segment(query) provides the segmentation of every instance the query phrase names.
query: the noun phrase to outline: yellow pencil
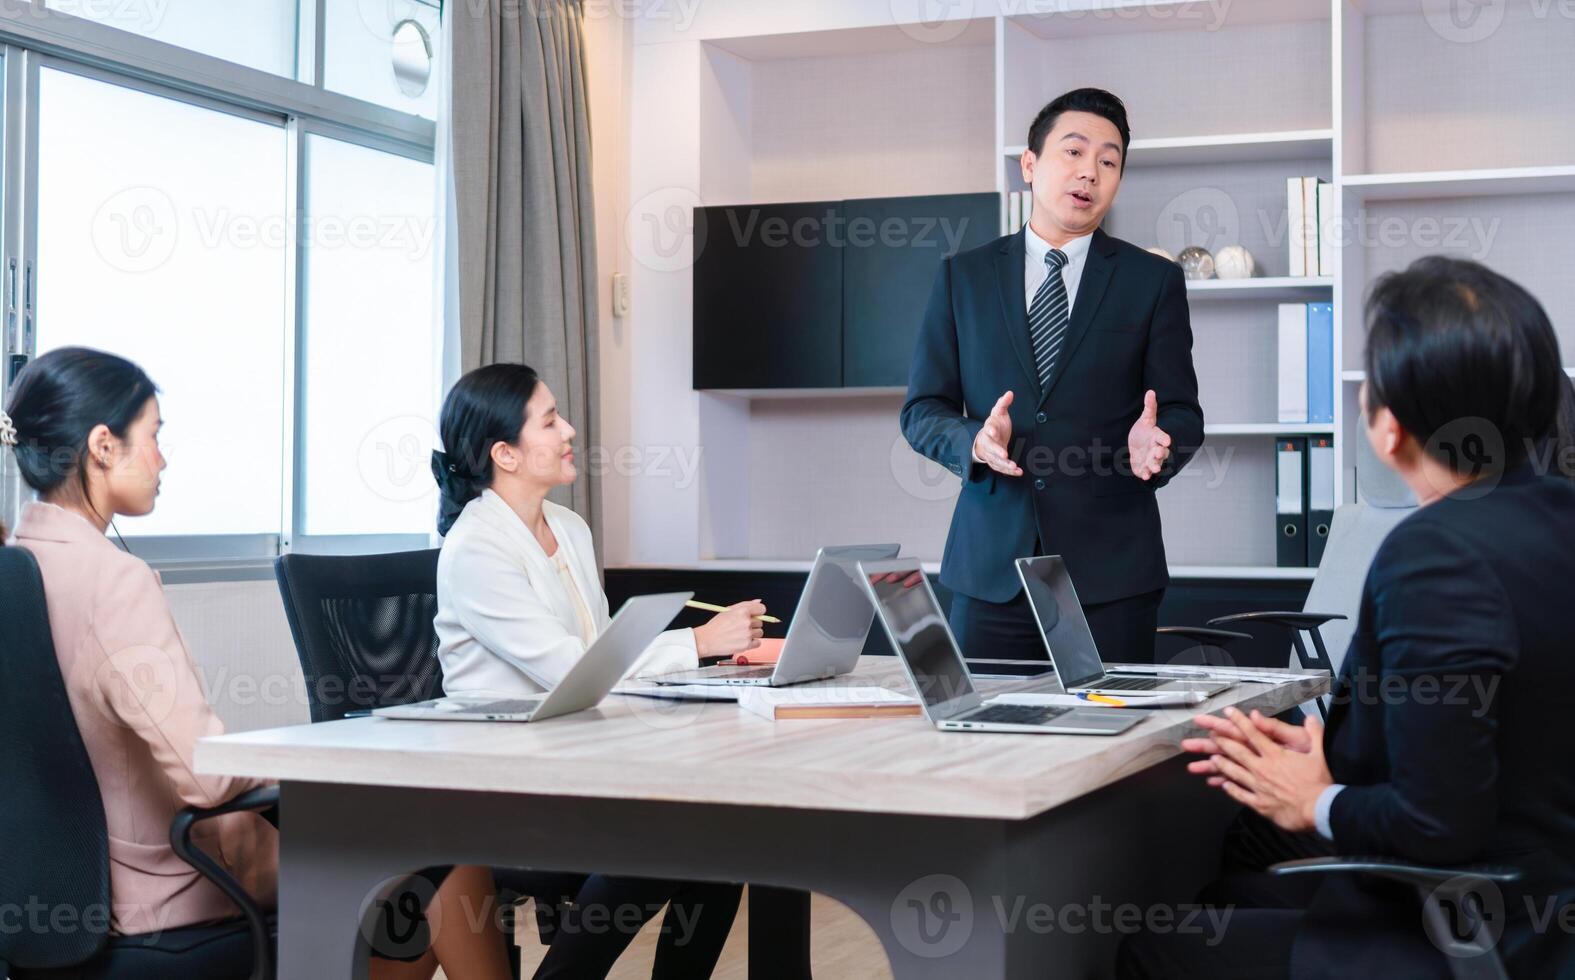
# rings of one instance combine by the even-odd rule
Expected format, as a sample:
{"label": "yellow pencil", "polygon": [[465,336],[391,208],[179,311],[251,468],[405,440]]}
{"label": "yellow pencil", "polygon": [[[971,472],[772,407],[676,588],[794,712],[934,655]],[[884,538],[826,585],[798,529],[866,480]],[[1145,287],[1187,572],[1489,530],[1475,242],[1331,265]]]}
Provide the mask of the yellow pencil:
{"label": "yellow pencil", "polygon": [[[726,607],[696,600],[689,600],[684,604],[690,608],[717,613],[726,611]],[[762,622],[776,624],[782,622],[779,618],[768,615],[754,617]]]}

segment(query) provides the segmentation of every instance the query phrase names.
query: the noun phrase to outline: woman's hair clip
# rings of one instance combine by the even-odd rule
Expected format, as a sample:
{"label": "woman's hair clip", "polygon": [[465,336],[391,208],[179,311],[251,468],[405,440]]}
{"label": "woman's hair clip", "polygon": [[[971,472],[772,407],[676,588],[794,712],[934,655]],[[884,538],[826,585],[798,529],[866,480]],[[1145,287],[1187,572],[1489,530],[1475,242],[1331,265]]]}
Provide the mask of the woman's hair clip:
{"label": "woman's hair clip", "polygon": [[18,443],[17,433],[12,420],[8,414],[0,409],[0,446],[9,447],[15,447]]}

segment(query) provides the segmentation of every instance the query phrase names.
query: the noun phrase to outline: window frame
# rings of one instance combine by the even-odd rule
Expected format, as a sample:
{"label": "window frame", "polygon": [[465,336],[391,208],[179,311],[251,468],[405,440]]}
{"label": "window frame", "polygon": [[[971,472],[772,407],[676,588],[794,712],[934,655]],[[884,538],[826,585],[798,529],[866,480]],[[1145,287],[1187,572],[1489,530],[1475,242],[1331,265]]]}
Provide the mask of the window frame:
{"label": "window frame", "polygon": [[[0,293],[5,317],[0,332],[5,358],[0,367],[0,392],[10,392],[13,355],[36,355],[37,136],[39,71],[46,67],[282,127],[286,136],[286,190],[289,208],[284,337],[285,365],[280,533],[136,537],[136,552],[173,581],[191,582],[244,580],[271,577],[273,559],[288,552],[347,554],[419,549],[431,545],[427,534],[299,535],[304,504],[303,452],[306,248],[299,238],[299,218],[306,201],[306,135],[319,135],[433,164],[437,129],[435,122],[323,88],[325,0],[298,0],[296,59],[300,80],[282,77],[43,7],[0,5],[0,101],[4,107],[0,144]],[[8,453],[0,461],[0,521],[12,526],[27,492]]]}

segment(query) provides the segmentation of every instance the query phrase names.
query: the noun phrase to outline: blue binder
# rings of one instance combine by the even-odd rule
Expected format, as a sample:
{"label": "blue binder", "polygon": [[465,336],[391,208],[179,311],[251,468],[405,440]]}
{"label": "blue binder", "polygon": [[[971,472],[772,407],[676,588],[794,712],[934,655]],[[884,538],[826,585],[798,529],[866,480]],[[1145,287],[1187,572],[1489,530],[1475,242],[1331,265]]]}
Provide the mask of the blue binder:
{"label": "blue binder", "polygon": [[1334,418],[1333,335],[1333,303],[1307,303],[1307,369],[1308,423],[1332,423]]}

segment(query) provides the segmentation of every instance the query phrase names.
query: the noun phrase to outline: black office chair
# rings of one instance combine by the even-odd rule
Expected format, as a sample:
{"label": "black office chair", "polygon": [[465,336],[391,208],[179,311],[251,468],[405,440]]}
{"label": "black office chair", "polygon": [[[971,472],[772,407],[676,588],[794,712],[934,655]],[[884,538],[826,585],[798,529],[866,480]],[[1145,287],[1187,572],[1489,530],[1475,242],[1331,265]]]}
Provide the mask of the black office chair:
{"label": "black office chair", "polygon": [[[437,549],[365,556],[285,555],[275,561],[276,576],[306,682],[313,723],[342,719],[349,712],[424,700],[442,696],[435,626]],[[493,870],[501,894],[535,899],[537,928],[542,943],[549,946],[557,928],[557,908],[572,900],[585,876],[500,868]]]}
{"label": "black office chair", "polygon": [[1358,873],[1412,885],[1422,898],[1423,922],[1429,938],[1445,957],[1453,980],[1507,980],[1507,972],[1495,944],[1499,937],[1492,932],[1494,913],[1484,896],[1494,894],[1498,885],[1520,880],[1519,869],[1477,865],[1458,868],[1427,867],[1382,857],[1340,857],[1295,860],[1274,865],[1268,870],[1277,875],[1299,874]]}
{"label": "black office chair", "polygon": [[102,798],[71,709],[49,628],[42,581],[32,555],[22,548],[0,547],[0,744],[0,783],[7,797],[0,809],[0,906],[23,911],[17,928],[0,929],[0,976],[18,980],[163,980],[170,977],[202,977],[206,980],[268,980],[273,977],[273,925],[232,877],[193,846],[189,833],[197,821],[241,809],[265,810],[277,804],[277,789],[257,790],[210,810],[184,809],[171,828],[171,841],[177,853],[236,902],[244,917],[235,921],[131,936],[111,936],[108,840]]}
{"label": "black office chair", "polygon": [[365,556],[285,555],[275,562],[277,581],[306,682],[312,722],[316,723],[341,719],[349,712],[419,701],[441,696],[441,678],[435,630],[437,549]]}

